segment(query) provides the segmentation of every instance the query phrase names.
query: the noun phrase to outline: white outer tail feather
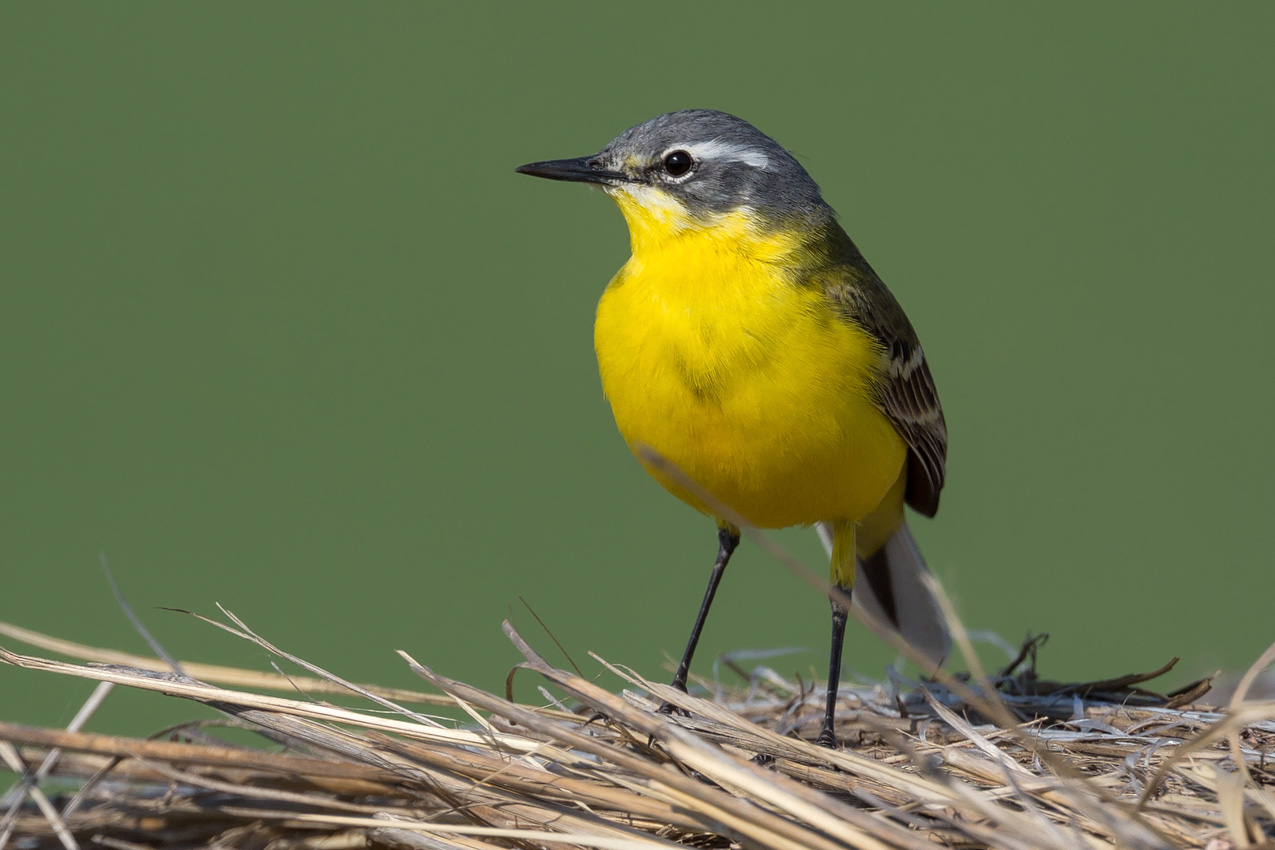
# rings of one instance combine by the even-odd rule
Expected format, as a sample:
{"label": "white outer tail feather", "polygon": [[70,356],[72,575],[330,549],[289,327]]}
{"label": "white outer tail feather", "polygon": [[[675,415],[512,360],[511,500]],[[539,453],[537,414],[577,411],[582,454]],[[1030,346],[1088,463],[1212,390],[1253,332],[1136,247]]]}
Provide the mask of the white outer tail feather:
{"label": "white outer tail feather", "polygon": [[[907,642],[933,659],[943,661],[951,651],[951,638],[939,605],[923,578],[929,571],[908,526],[905,522],[886,542],[885,551],[900,625],[899,632]],[[852,594],[853,601],[874,618],[888,626],[890,622],[867,581],[858,581]],[[831,557],[834,530],[830,524],[821,522],[816,525],[820,538]]]}

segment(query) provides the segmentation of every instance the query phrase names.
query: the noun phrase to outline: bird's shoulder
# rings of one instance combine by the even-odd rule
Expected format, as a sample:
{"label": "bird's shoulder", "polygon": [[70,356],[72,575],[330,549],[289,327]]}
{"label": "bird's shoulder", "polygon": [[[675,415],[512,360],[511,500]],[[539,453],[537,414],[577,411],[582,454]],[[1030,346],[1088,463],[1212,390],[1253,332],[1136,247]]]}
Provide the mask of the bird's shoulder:
{"label": "bird's shoulder", "polygon": [[945,478],[947,443],[946,423],[932,373],[916,333],[903,308],[842,229],[834,222],[814,267],[808,269],[809,281],[821,287],[828,305],[838,317],[859,327],[879,345],[882,352],[881,368],[874,389],[876,402],[909,446],[907,503],[919,512],[930,517],[936,512]]}

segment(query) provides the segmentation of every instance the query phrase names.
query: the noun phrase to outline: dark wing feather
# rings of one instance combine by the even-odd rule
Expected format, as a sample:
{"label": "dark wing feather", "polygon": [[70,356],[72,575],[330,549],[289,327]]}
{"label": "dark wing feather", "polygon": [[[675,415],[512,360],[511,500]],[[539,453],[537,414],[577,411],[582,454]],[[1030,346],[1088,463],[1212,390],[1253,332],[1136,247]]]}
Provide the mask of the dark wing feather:
{"label": "dark wing feather", "polygon": [[907,343],[897,338],[891,341],[889,349],[889,370],[879,391],[878,404],[904,438],[909,448],[908,477],[906,492],[906,502],[923,515],[933,517],[937,511],[941,489],[944,483],[947,436],[945,421],[932,376],[922,350],[917,342]]}
{"label": "dark wing feather", "polygon": [[827,296],[840,315],[860,326],[879,342],[887,361],[877,388],[876,402],[904,439],[909,448],[906,495],[907,504],[930,518],[936,514],[945,477],[947,431],[941,406],[932,376],[915,332],[901,307],[852,242],[834,223],[834,232],[829,234],[830,262],[812,276],[821,279]]}

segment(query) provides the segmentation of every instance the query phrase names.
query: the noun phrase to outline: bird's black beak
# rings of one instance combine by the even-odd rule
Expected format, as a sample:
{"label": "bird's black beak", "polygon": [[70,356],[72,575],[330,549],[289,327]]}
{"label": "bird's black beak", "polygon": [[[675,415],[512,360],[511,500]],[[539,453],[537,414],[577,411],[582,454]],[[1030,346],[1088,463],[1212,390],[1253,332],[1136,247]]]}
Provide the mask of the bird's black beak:
{"label": "bird's black beak", "polygon": [[519,166],[515,172],[549,179],[576,182],[583,182],[601,184],[613,184],[628,181],[627,175],[605,169],[595,156],[537,162]]}

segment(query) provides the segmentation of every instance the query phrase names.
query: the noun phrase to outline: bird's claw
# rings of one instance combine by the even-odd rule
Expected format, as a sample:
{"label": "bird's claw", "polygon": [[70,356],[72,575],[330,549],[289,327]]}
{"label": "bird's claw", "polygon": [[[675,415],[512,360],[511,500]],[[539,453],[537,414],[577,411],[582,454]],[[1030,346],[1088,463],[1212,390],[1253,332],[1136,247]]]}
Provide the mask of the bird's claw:
{"label": "bird's claw", "polygon": [[683,717],[690,717],[690,712],[674,705],[668,702],[663,702],[656,711],[661,714],[669,716],[675,715]]}

